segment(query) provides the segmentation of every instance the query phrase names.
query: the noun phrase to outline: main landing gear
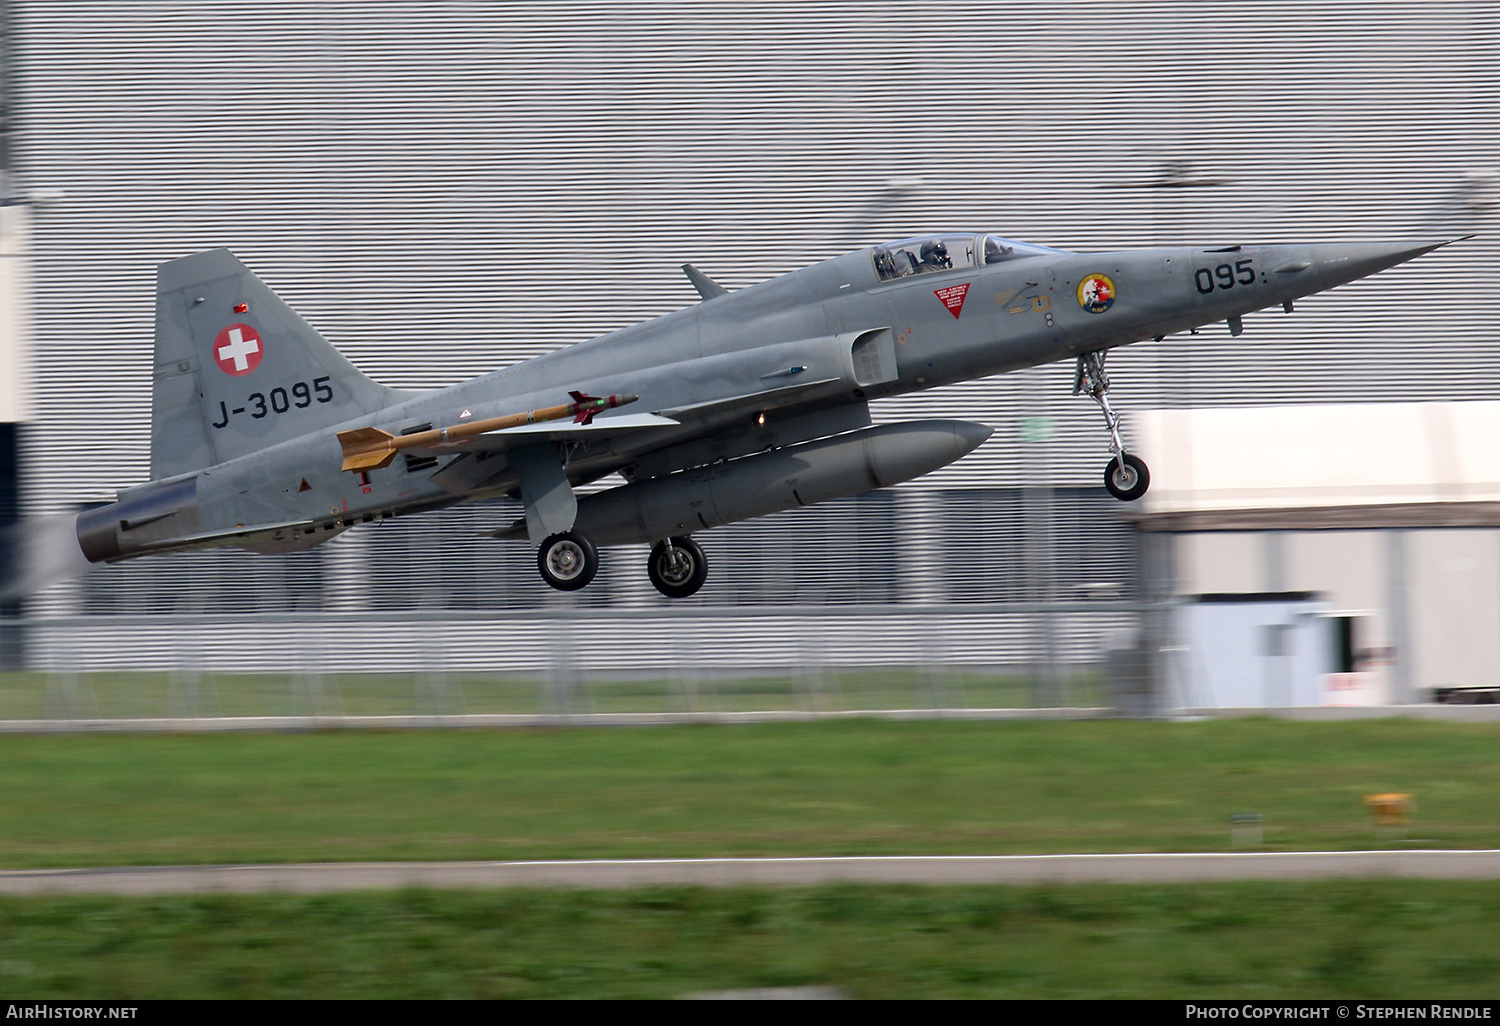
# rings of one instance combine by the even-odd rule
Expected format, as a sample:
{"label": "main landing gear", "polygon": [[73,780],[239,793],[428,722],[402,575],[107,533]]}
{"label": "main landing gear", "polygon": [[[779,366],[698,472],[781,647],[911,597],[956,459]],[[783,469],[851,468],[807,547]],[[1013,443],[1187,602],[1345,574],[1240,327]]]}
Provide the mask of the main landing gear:
{"label": "main landing gear", "polygon": [[[701,589],[707,578],[707,559],[701,547],[688,536],[678,536],[658,542],[651,551],[647,566],[648,576],[654,588],[669,598],[686,598]],[[599,558],[596,548],[586,536],[575,530],[551,535],[539,547],[537,561],[539,572],[548,585],[560,591],[574,591],[582,589],[594,579],[599,567]]]}
{"label": "main landing gear", "polygon": [[648,562],[648,576],[653,586],[661,593],[670,598],[684,598],[697,592],[705,582],[707,574],[706,558],[701,547],[688,536],[679,536],[661,541],[653,547]]}
{"label": "main landing gear", "polygon": [[1104,482],[1106,488],[1115,498],[1125,501],[1137,500],[1146,493],[1151,480],[1146,463],[1138,457],[1125,451],[1119,429],[1120,420],[1109,404],[1107,396],[1110,386],[1104,365],[1107,354],[1102,350],[1078,356],[1073,395],[1086,394],[1099,404],[1111,436],[1111,446],[1114,456],[1105,469]]}
{"label": "main landing gear", "polygon": [[570,531],[551,535],[545,539],[538,550],[538,568],[543,579],[553,588],[563,591],[577,591],[588,585],[597,573],[599,562],[597,551],[591,541],[581,533]]}

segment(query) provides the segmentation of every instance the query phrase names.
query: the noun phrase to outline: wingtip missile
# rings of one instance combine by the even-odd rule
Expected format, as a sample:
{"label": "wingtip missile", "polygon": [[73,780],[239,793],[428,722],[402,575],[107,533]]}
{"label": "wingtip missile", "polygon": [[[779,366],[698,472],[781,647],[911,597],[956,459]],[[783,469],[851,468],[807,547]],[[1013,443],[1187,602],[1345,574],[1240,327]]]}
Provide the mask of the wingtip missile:
{"label": "wingtip missile", "polygon": [[467,422],[397,437],[379,428],[368,427],[338,432],[343,459],[341,470],[347,471],[365,471],[387,467],[401,450],[442,444],[508,428],[572,417],[575,423],[589,425],[597,413],[638,401],[639,395],[610,395],[602,398],[590,396],[580,391],[570,391],[574,402],[515,414]]}

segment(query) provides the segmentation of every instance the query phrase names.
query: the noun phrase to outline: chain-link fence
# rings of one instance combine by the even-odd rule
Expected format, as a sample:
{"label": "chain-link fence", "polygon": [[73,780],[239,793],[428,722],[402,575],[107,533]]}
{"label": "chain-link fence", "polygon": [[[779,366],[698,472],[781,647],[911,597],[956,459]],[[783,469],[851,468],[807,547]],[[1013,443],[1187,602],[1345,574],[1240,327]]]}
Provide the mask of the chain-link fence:
{"label": "chain-link fence", "polygon": [[28,669],[0,675],[0,719],[78,721],[184,717],[303,717],[527,714],[689,713],[927,711],[958,715],[993,709],[1111,709],[1135,715],[1152,711],[1150,688],[1139,653],[1152,606],[1111,601],[966,605],[663,609],[476,612],[446,610],[377,617],[358,613],[37,617],[7,624],[19,636]]}

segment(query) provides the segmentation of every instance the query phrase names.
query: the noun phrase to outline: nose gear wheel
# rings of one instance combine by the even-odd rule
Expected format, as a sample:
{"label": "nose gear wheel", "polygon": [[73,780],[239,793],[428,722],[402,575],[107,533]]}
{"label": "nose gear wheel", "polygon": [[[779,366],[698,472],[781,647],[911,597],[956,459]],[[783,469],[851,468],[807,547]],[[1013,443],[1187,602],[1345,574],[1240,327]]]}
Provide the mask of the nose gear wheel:
{"label": "nose gear wheel", "polygon": [[1148,468],[1143,460],[1133,454],[1125,453],[1122,458],[1117,457],[1109,462],[1104,474],[1105,487],[1113,496],[1122,501],[1130,501],[1140,498],[1148,489],[1150,480]]}
{"label": "nose gear wheel", "polygon": [[1135,500],[1144,495],[1149,486],[1150,476],[1146,463],[1137,456],[1126,452],[1120,433],[1120,418],[1113,410],[1108,399],[1110,384],[1105,368],[1106,351],[1097,351],[1078,356],[1073,391],[1073,395],[1086,394],[1099,405],[1111,437],[1111,446],[1114,456],[1105,469],[1104,482],[1107,490],[1115,497],[1123,501]]}

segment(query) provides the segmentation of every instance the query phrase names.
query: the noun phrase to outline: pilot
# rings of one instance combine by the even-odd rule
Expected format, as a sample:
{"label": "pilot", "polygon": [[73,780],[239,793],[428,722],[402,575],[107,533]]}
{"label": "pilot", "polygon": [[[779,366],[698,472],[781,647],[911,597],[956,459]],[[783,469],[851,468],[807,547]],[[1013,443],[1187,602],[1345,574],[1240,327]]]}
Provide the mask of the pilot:
{"label": "pilot", "polygon": [[945,243],[940,239],[933,239],[924,243],[921,248],[921,259],[923,270],[933,270],[953,267]]}
{"label": "pilot", "polygon": [[1002,245],[992,237],[986,237],[984,245],[984,262],[988,264],[999,263],[1011,257],[1014,251],[1012,247]]}

